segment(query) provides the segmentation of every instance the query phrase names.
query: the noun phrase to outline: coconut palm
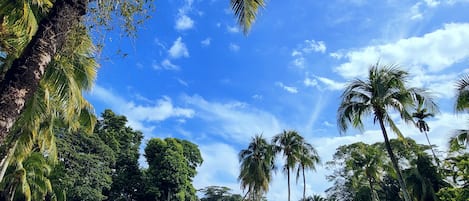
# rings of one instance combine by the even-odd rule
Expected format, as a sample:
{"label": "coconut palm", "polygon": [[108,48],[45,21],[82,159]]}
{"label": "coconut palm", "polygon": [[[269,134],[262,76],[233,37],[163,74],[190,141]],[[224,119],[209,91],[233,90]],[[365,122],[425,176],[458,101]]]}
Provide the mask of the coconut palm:
{"label": "coconut palm", "polygon": [[296,131],[292,130],[288,131],[284,130],[283,132],[273,137],[272,142],[274,146],[275,153],[279,153],[281,152],[285,161],[283,167],[283,172],[287,175],[288,187],[288,201],[290,201],[290,171],[298,165],[300,160],[301,153],[303,149],[304,139],[303,137],[299,135]]}
{"label": "coconut palm", "polygon": [[308,169],[312,170],[316,170],[316,164],[320,163],[320,158],[315,148],[310,144],[306,142],[303,142],[300,153],[299,158],[296,177],[296,179],[297,183],[300,176],[300,170],[303,178],[303,199],[306,199],[306,183],[305,170]]}
{"label": "coconut palm", "polygon": [[[95,122],[95,118],[91,106],[83,97],[82,91],[90,89],[96,74],[96,68],[97,66],[92,57],[93,47],[90,39],[84,28],[77,27],[74,31],[76,33],[70,33],[70,39],[67,43],[67,48],[50,63],[51,67],[46,73],[44,78],[41,82],[38,90],[26,105],[23,113],[18,120],[12,130],[15,134],[11,136],[7,140],[10,154],[3,158],[1,167],[0,181],[1,181],[10,161],[14,158],[14,160],[21,160],[31,152],[33,146],[37,146],[40,152],[46,153],[52,161],[56,157],[55,142],[53,132],[54,126],[58,123],[62,124],[61,127],[67,127],[72,130],[80,128],[86,132],[91,133]],[[10,153],[15,153],[14,156]]]}
{"label": "coconut palm", "polygon": [[274,157],[272,147],[262,135],[257,135],[252,138],[250,143],[247,149],[241,150],[239,154],[240,168],[240,174],[238,178],[241,184],[241,187],[244,191],[247,187],[248,190],[246,194],[253,200],[260,200],[265,193],[268,192],[270,182],[272,178],[272,173],[274,161]]}
{"label": "coconut palm", "polygon": [[422,90],[406,87],[407,72],[399,69],[393,65],[389,65],[382,66],[378,63],[370,67],[367,80],[357,79],[348,84],[341,97],[341,103],[338,109],[338,125],[340,132],[344,132],[348,130],[350,124],[354,127],[363,130],[363,123],[362,118],[369,115],[373,115],[373,122],[379,124],[385,141],[385,146],[394,168],[397,174],[397,178],[404,196],[405,201],[412,201],[408,192],[400,170],[398,160],[395,156],[391,147],[386,129],[387,124],[395,134],[401,139],[403,138],[402,134],[397,127],[388,110],[392,110],[398,113],[401,119],[407,122],[412,122],[412,117],[407,110],[414,105],[418,97],[427,100],[425,104],[436,106],[426,95]]}
{"label": "coconut palm", "polygon": [[414,113],[412,113],[412,118],[413,116],[416,120],[415,124],[418,129],[419,127],[419,131],[424,134],[430,147],[435,161],[438,166],[439,168],[440,166],[439,160],[437,157],[435,153],[432,145],[429,140],[427,132],[429,132],[430,129],[425,119],[429,117],[433,117],[435,115],[431,112],[427,112],[427,108],[424,108],[423,100],[420,100],[417,107],[416,108]]}

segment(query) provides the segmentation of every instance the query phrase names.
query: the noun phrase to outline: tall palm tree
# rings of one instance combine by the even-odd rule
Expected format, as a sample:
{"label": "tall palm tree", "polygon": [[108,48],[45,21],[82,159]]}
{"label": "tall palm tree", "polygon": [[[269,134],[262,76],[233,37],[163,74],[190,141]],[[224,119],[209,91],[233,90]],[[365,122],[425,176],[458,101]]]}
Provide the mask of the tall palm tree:
{"label": "tall palm tree", "polygon": [[96,119],[94,116],[91,105],[83,98],[83,90],[90,90],[96,75],[96,70],[97,66],[92,57],[94,49],[91,40],[84,27],[78,27],[73,30],[67,43],[67,47],[50,63],[51,67],[41,82],[38,90],[26,105],[23,113],[18,120],[12,130],[15,134],[11,136],[7,140],[7,144],[15,145],[17,146],[10,146],[8,153],[15,153],[15,155],[10,154],[4,157],[1,164],[0,182],[11,159],[20,160],[29,154],[32,150],[33,145],[38,146],[40,152],[47,153],[50,159],[54,159],[56,155],[53,129],[56,124],[60,123],[72,130],[80,128],[85,132],[91,133]]}
{"label": "tall palm tree", "polygon": [[306,184],[305,169],[316,170],[316,164],[320,163],[320,158],[315,148],[310,144],[306,142],[303,142],[302,145],[300,153],[299,158],[296,177],[297,182],[300,176],[300,171],[301,171],[303,179],[303,199],[306,199]]}
{"label": "tall palm tree", "polygon": [[[400,118],[406,122],[412,122],[412,118],[407,109],[414,106],[417,98],[418,97],[428,99],[422,90],[406,87],[407,72],[399,69],[395,65],[386,66],[382,66],[378,63],[370,67],[367,80],[357,79],[348,84],[341,97],[341,103],[338,109],[338,126],[341,133],[347,131],[349,124],[359,129],[363,130],[363,123],[362,119],[364,116],[373,115],[373,122],[379,124],[385,141],[385,146],[392,163],[393,167],[396,171],[399,183],[404,196],[404,201],[411,201],[405,182],[403,178],[398,164],[398,160],[395,156],[391,147],[386,129],[387,124],[391,129],[399,138],[403,138],[402,134],[397,127],[388,110],[392,109],[400,115]],[[431,104],[436,106],[431,100],[427,100],[425,104]]]}
{"label": "tall palm tree", "polygon": [[272,147],[262,135],[257,135],[252,138],[250,143],[247,149],[241,150],[239,154],[240,168],[240,174],[237,180],[241,182],[241,187],[243,190],[248,189],[246,195],[250,195],[251,200],[260,200],[265,193],[268,192],[270,182],[272,178],[272,171],[274,167],[274,156],[273,152]]}
{"label": "tall palm tree", "polygon": [[288,187],[288,201],[290,201],[291,192],[290,189],[290,173],[291,169],[295,168],[299,163],[302,150],[304,142],[304,138],[295,131],[293,130],[288,131],[284,130],[283,132],[273,137],[272,142],[274,146],[275,153],[279,153],[281,152],[285,160],[283,168],[284,173],[287,175]]}
{"label": "tall palm tree", "polygon": [[423,100],[420,100],[417,107],[416,108],[414,113],[412,113],[412,117],[413,117],[417,120],[415,123],[416,127],[419,128],[419,131],[424,134],[430,147],[435,161],[438,166],[439,168],[440,166],[439,160],[437,157],[435,153],[432,145],[429,140],[427,132],[429,132],[430,129],[425,119],[429,117],[434,117],[434,114],[431,112],[427,112],[427,108],[424,108]]}

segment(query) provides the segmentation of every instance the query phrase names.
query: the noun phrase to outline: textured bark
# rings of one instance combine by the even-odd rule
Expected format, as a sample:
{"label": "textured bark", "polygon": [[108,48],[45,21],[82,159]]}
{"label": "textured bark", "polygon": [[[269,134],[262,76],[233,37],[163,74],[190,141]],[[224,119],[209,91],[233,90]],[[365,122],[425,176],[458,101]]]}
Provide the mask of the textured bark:
{"label": "textured bark", "polygon": [[407,190],[407,187],[402,175],[402,174],[398,165],[398,161],[395,156],[392,150],[388,137],[384,124],[383,119],[382,117],[378,116],[379,123],[385,140],[385,146],[392,163],[393,167],[395,170],[397,174],[398,178],[397,178],[401,188],[401,192],[403,193],[404,200],[407,201],[412,201],[409,194]]}
{"label": "textured bark", "polygon": [[[67,34],[74,26],[78,24],[83,15],[86,14],[86,8],[89,0],[60,0],[55,2],[53,7],[47,17],[40,22],[38,30],[20,57],[14,61],[11,67],[6,73],[4,78],[0,84],[0,145],[5,143],[7,137],[14,124],[21,114],[26,103],[38,89],[40,80],[41,80],[50,62],[65,43]],[[3,152],[2,158],[5,156]]]}

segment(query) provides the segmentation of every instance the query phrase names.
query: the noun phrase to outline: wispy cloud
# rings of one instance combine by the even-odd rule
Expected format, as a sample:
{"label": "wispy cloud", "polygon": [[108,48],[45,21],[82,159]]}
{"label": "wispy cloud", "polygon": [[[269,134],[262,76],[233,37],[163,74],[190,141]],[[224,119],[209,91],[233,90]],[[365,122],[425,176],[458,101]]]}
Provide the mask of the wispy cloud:
{"label": "wispy cloud", "polygon": [[301,43],[301,44],[297,45],[297,48],[293,49],[291,55],[294,58],[291,62],[292,65],[299,68],[305,68],[306,62],[305,55],[313,53],[325,53],[327,48],[324,41],[306,40]]}
{"label": "wispy cloud", "polygon": [[184,14],[185,15],[182,15],[178,16],[175,27],[177,30],[182,31],[187,30],[193,28],[194,24],[194,22],[191,18]]}
{"label": "wispy cloud", "polygon": [[211,43],[211,39],[212,38],[208,37],[207,38],[201,41],[201,45],[205,47],[210,45]]}
{"label": "wispy cloud", "polygon": [[230,140],[234,143],[247,143],[252,135],[263,133],[267,138],[279,132],[284,128],[275,116],[268,112],[260,110],[246,103],[237,101],[219,102],[208,101],[198,95],[193,96],[186,96],[183,98],[186,104],[195,110],[196,116],[194,117],[202,119],[206,124],[204,127],[205,131],[215,134],[217,137],[221,137],[226,140]]}
{"label": "wispy cloud", "polygon": [[189,57],[189,52],[186,46],[182,41],[182,38],[180,37],[179,36],[168,51],[170,57],[175,59],[183,57]]}
{"label": "wispy cloud", "polygon": [[104,102],[116,112],[127,117],[129,125],[138,130],[145,132],[151,132],[154,128],[154,126],[145,126],[146,122],[156,123],[164,121],[171,118],[192,118],[195,112],[191,109],[174,106],[171,99],[165,95],[161,99],[155,100],[151,104],[142,105],[137,103],[132,100],[128,100],[116,94],[111,90],[96,84],[91,92],[92,98],[102,102]]}
{"label": "wispy cloud", "polygon": [[165,59],[159,64],[154,61],[152,65],[153,69],[158,70],[180,70],[180,68],[179,66],[174,64],[168,59]]}
{"label": "wispy cloud", "polygon": [[239,33],[240,32],[239,28],[235,25],[236,26],[227,26],[227,31],[230,33]]}
{"label": "wispy cloud", "polygon": [[285,85],[281,82],[276,82],[275,84],[279,87],[290,93],[294,94],[298,93],[298,89],[296,87],[288,86]]}
{"label": "wispy cloud", "polygon": [[240,50],[240,46],[234,43],[230,43],[229,48],[231,51],[236,52]]}
{"label": "wispy cloud", "polygon": [[192,9],[193,0],[185,0],[184,3],[184,4],[178,11],[178,13],[175,24],[175,29],[179,31],[182,31],[192,29],[194,25],[194,20],[188,16],[188,14]]}

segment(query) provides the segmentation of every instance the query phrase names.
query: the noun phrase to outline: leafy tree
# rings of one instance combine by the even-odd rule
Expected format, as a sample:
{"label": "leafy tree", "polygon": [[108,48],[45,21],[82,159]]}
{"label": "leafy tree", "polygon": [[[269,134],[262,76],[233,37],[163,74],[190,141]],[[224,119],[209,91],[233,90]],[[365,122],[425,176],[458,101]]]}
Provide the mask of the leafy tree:
{"label": "leafy tree", "polygon": [[315,170],[315,168],[316,164],[320,162],[320,158],[315,148],[310,144],[306,142],[303,142],[301,147],[301,151],[300,151],[298,164],[296,178],[297,182],[300,176],[300,171],[301,171],[303,179],[303,199],[306,199],[306,184],[305,169]]}
{"label": "leafy tree", "polygon": [[290,170],[294,168],[299,163],[301,153],[302,154],[304,138],[295,131],[288,131],[284,130],[283,132],[273,137],[272,142],[274,145],[274,149],[276,153],[281,152],[285,160],[283,168],[284,173],[287,174],[288,188],[288,200],[290,201]]}
{"label": "leafy tree", "polygon": [[231,189],[227,187],[219,186],[209,186],[198,191],[200,191],[204,193],[204,197],[199,200],[202,201],[241,201],[243,200],[242,196],[238,194],[234,194],[230,193]]}
{"label": "leafy tree", "polygon": [[146,200],[186,200],[188,201],[197,200],[194,187],[192,185],[192,179],[196,173],[196,167],[202,163],[202,158],[196,145],[186,141],[173,138],[169,138],[163,139],[154,138],[149,140],[145,149],[145,156],[149,165],[148,169],[146,172]]}
{"label": "leafy tree", "polygon": [[103,193],[107,196],[107,200],[139,200],[143,194],[143,177],[139,167],[138,159],[139,157],[139,149],[143,135],[141,132],[133,130],[131,127],[126,126],[127,120],[125,116],[117,115],[111,110],[107,109],[102,114],[102,119],[97,122],[94,133],[105,142],[113,151],[113,156],[116,160],[114,164],[111,165],[112,173],[112,181],[111,188]]}
{"label": "leafy tree", "polygon": [[105,141],[101,140],[98,135],[88,135],[81,133],[69,133],[63,130],[57,130],[57,142],[59,162],[54,168],[51,174],[51,180],[54,188],[63,189],[66,193],[66,199],[70,201],[88,200],[93,201],[93,200],[100,201],[106,198],[102,191],[110,188],[112,183],[111,176],[112,171],[111,166],[115,161],[113,150],[107,145]]}
{"label": "leafy tree", "polygon": [[367,80],[357,79],[349,83],[342,95],[342,100],[338,110],[338,124],[340,132],[345,132],[348,128],[349,124],[360,129],[363,129],[362,117],[372,114],[375,123],[378,122],[384,138],[385,146],[394,168],[397,174],[397,178],[404,196],[405,201],[411,201],[411,197],[407,191],[407,187],[400,170],[398,160],[395,156],[391,147],[385,125],[389,125],[391,129],[398,137],[402,139],[402,135],[390,115],[388,110],[392,109],[400,115],[401,119],[407,122],[412,122],[412,117],[406,109],[414,105],[417,98],[422,98],[428,106],[437,107],[421,90],[413,88],[406,88],[406,80],[408,73],[399,69],[395,66],[380,66],[378,63],[370,67]]}
{"label": "leafy tree", "polygon": [[[378,192],[381,180],[381,175],[383,175],[384,171],[387,167],[385,162],[386,160],[384,153],[378,145],[370,145],[360,142],[359,142],[348,145],[344,145],[339,147],[333,157],[332,161],[328,162],[328,166],[339,166],[340,168],[335,170],[335,174],[328,178],[335,180],[344,179],[351,186],[350,190],[352,195],[350,197],[355,200],[378,200]],[[365,194],[366,198],[363,197]]]}
{"label": "leafy tree", "polygon": [[262,195],[268,192],[270,183],[272,178],[272,171],[274,168],[274,155],[273,148],[262,135],[257,135],[252,138],[247,148],[240,151],[239,155],[240,167],[240,174],[238,178],[241,184],[241,187],[243,190],[248,189],[246,195],[249,195],[249,199],[253,201],[262,199]]}
{"label": "leafy tree", "polygon": [[446,158],[443,164],[444,168],[443,172],[445,177],[449,178],[450,184],[452,185],[444,187],[437,194],[441,201],[448,201],[465,200],[469,200],[469,153],[461,153],[459,154],[450,156]]}

